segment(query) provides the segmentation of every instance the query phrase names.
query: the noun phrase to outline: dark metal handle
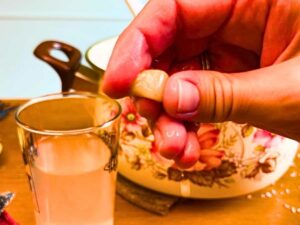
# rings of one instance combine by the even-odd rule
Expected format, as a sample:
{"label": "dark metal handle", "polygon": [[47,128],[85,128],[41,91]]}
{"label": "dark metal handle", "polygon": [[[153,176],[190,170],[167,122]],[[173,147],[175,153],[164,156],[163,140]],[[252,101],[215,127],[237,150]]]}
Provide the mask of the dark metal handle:
{"label": "dark metal handle", "polygon": [[[57,72],[61,79],[62,83],[62,91],[67,91],[72,87],[75,75],[75,73],[79,67],[80,66],[81,54],[79,50],[67,44],[57,41],[45,41],[38,45],[34,51],[35,56],[51,65],[53,69]],[[59,50],[66,54],[66,57],[67,55],[69,61],[66,62],[59,59],[55,58],[50,54],[51,50]]]}

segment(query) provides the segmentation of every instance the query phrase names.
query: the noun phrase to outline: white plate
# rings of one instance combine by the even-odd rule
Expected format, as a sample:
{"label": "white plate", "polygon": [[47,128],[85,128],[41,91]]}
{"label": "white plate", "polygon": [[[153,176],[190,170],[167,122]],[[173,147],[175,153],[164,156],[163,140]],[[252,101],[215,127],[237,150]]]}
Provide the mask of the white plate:
{"label": "white plate", "polygon": [[86,55],[86,59],[91,66],[96,69],[99,69],[106,70],[109,59],[118,37],[114,37],[99,42],[91,46],[87,51],[85,57]]}

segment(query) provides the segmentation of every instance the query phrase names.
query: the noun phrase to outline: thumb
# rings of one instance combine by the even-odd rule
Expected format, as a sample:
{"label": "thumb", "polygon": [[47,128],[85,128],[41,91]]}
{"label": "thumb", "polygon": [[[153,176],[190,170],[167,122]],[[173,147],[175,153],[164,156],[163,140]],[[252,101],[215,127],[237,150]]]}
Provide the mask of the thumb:
{"label": "thumb", "polygon": [[169,79],[165,87],[163,101],[165,111],[173,117],[184,120],[207,122],[221,122],[229,120],[241,123],[249,123],[258,127],[286,136],[299,140],[300,138],[300,87],[300,78],[299,74],[300,68],[300,56],[288,61],[268,67],[246,72],[230,74],[213,71],[185,71],[174,74]]}

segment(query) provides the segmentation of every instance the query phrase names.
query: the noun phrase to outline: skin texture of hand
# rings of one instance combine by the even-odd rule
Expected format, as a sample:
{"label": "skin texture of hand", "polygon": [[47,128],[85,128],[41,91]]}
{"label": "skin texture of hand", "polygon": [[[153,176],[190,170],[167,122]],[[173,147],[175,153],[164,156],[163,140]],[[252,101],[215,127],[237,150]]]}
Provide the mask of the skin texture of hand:
{"label": "skin texture of hand", "polygon": [[[173,159],[183,168],[190,167],[200,156],[193,131],[188,128],[185,121],[210,122],[234,121],[241,123],[248,123],[281,135],[300,141],[300,56],[300,0],[212,0],[208,1],[198,0],[151,0],[141,12],[121,35],[112,54],[102,85],[102,90],[110,96],[117,98],[129,95],[131,86],[138,73],[145,69],[152,68],[158,68],[166,71],[171,75],[164,90],[163,108],[158,103],[144,99],[137,99],[136,103],[141,113],[154,120],[154,133],[158,150],[163,156]],[[211,71],[203,71],[199,62],[199,57],[204,51],[208,54],[211,67]]]}

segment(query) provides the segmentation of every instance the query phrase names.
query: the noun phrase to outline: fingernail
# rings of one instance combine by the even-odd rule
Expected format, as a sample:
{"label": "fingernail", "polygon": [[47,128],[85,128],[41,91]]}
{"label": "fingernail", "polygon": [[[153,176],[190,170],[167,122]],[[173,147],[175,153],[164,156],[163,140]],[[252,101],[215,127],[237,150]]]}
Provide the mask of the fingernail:
{"label": "fingernail", "polygon": [[178,94],[177,113],[183,114],[195,112],[197,109],[200,101],[198,88],[192,83],[184,80],[178,79],[177,82]]}

